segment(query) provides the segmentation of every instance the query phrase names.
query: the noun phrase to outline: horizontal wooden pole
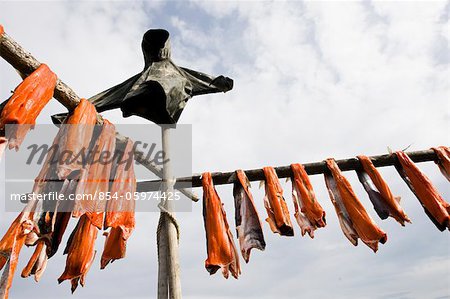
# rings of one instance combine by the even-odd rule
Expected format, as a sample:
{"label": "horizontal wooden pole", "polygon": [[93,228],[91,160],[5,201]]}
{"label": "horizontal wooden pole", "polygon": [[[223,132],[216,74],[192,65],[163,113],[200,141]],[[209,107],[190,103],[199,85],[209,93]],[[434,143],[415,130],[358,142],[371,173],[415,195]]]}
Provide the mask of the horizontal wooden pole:
{"label": "horizontal wooden pole", "polygon": [[[18,43],[5,33],[0,36],[0,56],[4,59],[20,73],[26,76],[30,74],[38,68],[41,64],[33,55],[21,47]],[[81,99],[72,89],[58,78],[54,93],[54,97],[71,112],[77,106]],[[162,169],[150,161],[145,160],[145,155],[140,151],[136,149],[134,153],[135,160],[141,164],[147,169],[159,177],[162,177]],[[187,189],[181,189],[180,191],[186,196],[194,201],[198,201],[198,196]],[[126,140],[124,136],[117,134],[117,138],[120,140]],[[102,121],[101,116],[98,121]]]}
{"label": "horizontal wooden pole", "polygon": [[[236,182],[235,172],[215,172],[211,174],[214,184],[217,185],[231,184]],[[394,166],[397,162],[397,157],[393,154],[387,154],[383,155],[373,156],[370,157],[375,167]],[[433,150],[428,150],[416,151],[407,153],[410,158],[415,162],[435,161],[437,157]],[[335,160],[342,171],[358,170],[363,168],[357,158],[351,158],[347,159]],[[322,174],[328,171],[325,161],[303,164],[307,173],[310,175]],[[178,178],[175,187],[178,184],[192,184],[192,187],[201,187],[201,175],[193,175],[195,176]],[[250,181],[262,181],[265,179],[264,174],[262,169],[243,170]],[[150,181],[138,182],[138,190],[143,191],[150,191],[161,184],[161,180]],[[280,166],[278,167],[274,167],[279,178],[284,178],[291,177],[292,174],[290,166]]]}

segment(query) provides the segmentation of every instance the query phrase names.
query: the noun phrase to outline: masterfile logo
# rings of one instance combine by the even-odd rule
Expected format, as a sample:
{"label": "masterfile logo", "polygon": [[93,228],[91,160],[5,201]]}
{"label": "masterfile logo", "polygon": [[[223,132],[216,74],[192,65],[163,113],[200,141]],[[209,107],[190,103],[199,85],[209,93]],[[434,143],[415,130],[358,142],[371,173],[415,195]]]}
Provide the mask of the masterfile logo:
{"label": "masterfile logo", "polygon": [[[51,202],[68,202],[59,206],[69,212],[76,205],[69,202],[84,202],[95,212],[103,211],[107,202],[132,201],[136,202],[136,211],[159,211],[158,205],[161,200],[173,200],[175,211],[191,211],[191,200],[182,195],[178,190],[168,193],[161,192],[162,182],[158,184],[141,184],[146,181],[158,180],[166,163],[171,162],[173,178],[192,175],[192,140],[191,125],[171,125],[171,147],[170,157],[162,150],[161,137],[161,126],[150,124],[146,125],[116,125],[107,142],[98,142],[103,138],[102,133],[103,126],[62,125],[58,127],[51,125],[37,125],[26,136],[18,151],[8,150],[1,164],[2,172],[0,179],[3,186],[6,211],[21,211],[27,202],[36,201],[48,203],[41,206],[45,209],[49,206],[49,211],[53,211],[54,206]],[[75,138],[66,138],[64,134],[71,129],[78,132],[89,130],[93,131],[92,137],[86,142]],[[148,190],[140,188],[139,192],[134,189],[130,190],[125,189],[130,179],[139,184],[148,186]],[[126,175],[116,176],[116,171],[133,172],[127,179]],[[177,184],[177,188],[190,189],[190,183]],[[116,205],[116,208],[127,210],[127,205]],[[13,128],[21,125],[7,125],[6,130]],[[115,183],[120,189],[110,189]],[[77,126],[76,130],[69,126]]]}

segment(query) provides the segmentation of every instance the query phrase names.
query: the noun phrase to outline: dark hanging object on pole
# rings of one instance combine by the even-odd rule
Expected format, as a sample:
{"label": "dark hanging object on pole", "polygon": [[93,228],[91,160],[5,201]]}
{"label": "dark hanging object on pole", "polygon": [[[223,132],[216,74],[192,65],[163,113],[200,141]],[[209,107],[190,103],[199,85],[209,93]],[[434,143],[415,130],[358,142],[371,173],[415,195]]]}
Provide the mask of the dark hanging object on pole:
{"label": "dark hanging object on pole", "polygon": [[[170,58],[170,52],[169,32],[162,29],[150,29],[143,35],[142,47],[145,63],[144,71],[115,86],[108,89],[92,97],[88,100],[94,104],[98,112],[119,108],[121,109],[124,117],[134,115],[142,117],[158,124],[176,124],[188,100],[194,96],[211,93],[226,92],[233,88],[233,80],[223,76],[214,77],[200,72],[177,66]],[[59,123],[64,116],[60,114],[53,116],[53,120]]]}

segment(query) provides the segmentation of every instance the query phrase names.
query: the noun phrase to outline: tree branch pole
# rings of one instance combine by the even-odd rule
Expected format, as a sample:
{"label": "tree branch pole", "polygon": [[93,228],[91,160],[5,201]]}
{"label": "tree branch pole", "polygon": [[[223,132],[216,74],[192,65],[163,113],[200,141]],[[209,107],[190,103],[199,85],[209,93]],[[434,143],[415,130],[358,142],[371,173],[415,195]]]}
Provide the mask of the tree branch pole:
{"label": "tree branch pole", "polygon": [[[0,56],[6,60],[10,64],[18,71],[22,74],[28,75],[37,69],[42,64],[15,41],[5,33],[0,36]],[[58,78],[54,93],[54,98],[71,111],[77,106],[81,99],[72,89]],[[141,164],[147,169],[162,179],[162,169],[150,161],[147,161],[143,152],[135,149],[134,154],[135,160]],[[198,196],[194,194],[188,189],[180,189],[179,191],[194,201],[198,201]],[[120,140],[126,140],[124,136],[117,134],[117,138]]]}
{"label": "tree branch pole", "polygon": [[[431,150],[425,150],[405,153],[416,163],[420,162],[436,161],[437,157],[434,151],[430,149]],[[373,163],[375,167],[395,166],[398,161],[395,154],[384,154],[386,155],[381,155],[369,157]],[[217,185],[232,184],[237,181],[235,174],[235,172],[215,172],[211,174],[214,184]],[[362,166],[357,158],[349,158],[347,159],[335,160],[342,171],[361,170]],[[308,175],[322,174],[328,171],[325,161],[303,164],[303,165]],[[192,187],[202,187],[201,175],[193,175],[195,176],[178,178],[176,180],[175,189],[178,184],[184,184],[188,183],[192,184]],[[263,181],[265,178],[264,173],[262,169],[243,170],[250,181]],[[292,172],[290,166],[280,166],[274,168],[279,178],[287,178],[292,176]],[[153,181],[138,182],[137,190],[144,188],[149,191],[160,183],[160,181],[157,180]]]}

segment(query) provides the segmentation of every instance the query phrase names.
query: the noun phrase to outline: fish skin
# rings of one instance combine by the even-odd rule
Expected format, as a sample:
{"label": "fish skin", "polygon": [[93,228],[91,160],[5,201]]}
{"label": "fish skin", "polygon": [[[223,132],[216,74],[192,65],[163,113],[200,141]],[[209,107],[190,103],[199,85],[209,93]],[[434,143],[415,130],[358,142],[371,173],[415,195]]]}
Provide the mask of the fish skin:
{"label": "fish skin", "polygon": [[250,258],[251,249],[254,248],[264,251],[266,244],[264,238],[261,222],[253,200],[252,194],[249,189],[250,184],[245,174],[242,170],[236,170],[236,176],[238,181],[234,183],[233,192],[235,207],[235,219],[237,236],[239,241],[241,253],[246,263],[248,263]]}
{"label": "fish skin", "polygon": [[291,221],[288,208],[285,200],[283,196],[283,191],[279,182],[278,177],[273,167],[264,167],[263,170],[265,177],[265,190],[264,205],[268,214],[268,218],[266,218],[267,223],[268,222],[271,229],[274,233],[277,233],[283,236],[294,236],[293,226]]}
{"label": "fish skin", "polygon": [[341,196],[337,187],[336,182],[331,174],[325,173],[324,176],[325,181],[329,196],[335,209],[339,222],[341,229],[346,237],[354,246],[358,246],[358,235],[346,210],[342,200]]}
{"label": "fish skin", "polygon": [[334,179],[345,209],[347,212],[355,230],[362,241],[375,252],[378,250],[378,242],[384,244],[387,240],[387,234],[381,230],[366,211],[354,192],[349,182],[342,174],[334,159],[330,158],[326,160],[326,164]]}
{"label": "fish skin", "polygon": [[410,188],[424,208],[427,214],[439,230],[443,231],[447,228],[450,231],[450,204],[445,201],[431,181],[414,163],[403,151],[397,151],[395,154],[400,164],[396,166],[399,173]]}
{"label": "fish skin", "polygon": [[59,153],[60,154],[59,159],[64,161],[64,163],[59,163],[56,171],[59,179],[64,180],[69,176],[71,172],[82,169],[83,165],[83,156],[78,154],[82,153],[86,154],[88,152],[97,119],[97,113],[95,107],[90,102],[85,99],[81,99],[81,101],[70,115],[66,119],[60,128]]}
{"label": "fish skin", "polygon": [[9,141],[8,145],[9,149],[14,149],[18,150],[28,131],[34,127],[36,119],[42,110],[52,97],[56,85],[57,77],[46,64],[41,64],[38,68],[27,77],[18,85],[0,113],[0,128],[4,129],[6,124],[14,124],[19,125],[8,131],[6,137]]}
{"label": "fish skin", "polygon": [[217,270],[222,269],[222,273],[225,278],[229,278],[229,272],[231,272],[232,276],[237,279],[241,272],[239,258],[228,223],[226,218],[226,214],[220,199],[214,187],[211,174],[207,172],[202,174],[203,198],[203,215],[206,234],[207,254],[207,258],[205,261],[205,268],[211,275],[217,272]]}
{"label": "fish skin", "polygon": [[292,183],[292,195],[295,211],[294,215],[301,229],[302,237],[307,232],[311,238],[314,238],[314,232],[317,228],[326,226],[326,214],[325,212],[317,200],[312,185],[304,168],[301,164],[295,163],[290,166],[293,174]]}
{"label": "fish skin", "polygon": [[360,171],[358,170],[356,171],[358,179],[363,186],[364,189],[368,195],[371,202],[372,202],[374,209],[380,218],[380,219],[384,220],[389,217],[389,210],[384,202],[380,193],[373,183],[368,175],[365,171]]}
{"label": "fish skin", "polygon": [[[382,206],[389,216],[393,218],[403,226],[405,226],[405,222],[411,223],[411,221],[400,205],[400,196],[394,196],[390,189],[388,185],[371,161],[367,156],[359,155],[357,157],[360,162],[362,166],[364,171],[376,188],[381,197]],[[378,214],[377,208],[375,209]],[[382,219],[381,215],[379,214]]]}
{"label": "fish skin", "polygon": [[445,146],[438,146],[440,147],[435,147],[431,148],[436,154],[438,158],[438,160],[434,162],[438,165],[438,166],[441,172],[444,176],[450,183],[450,148]]}
{"label": "fish skin", "polygon": [[63,273],[58,279],[58,283],[61,283],[65,280],[71,280],[72,287],[71,288],[72,292],[74,292],[78,285],[79,280],[83,287],[85,276],[89,270],[95,257],[95,241],[97,237],[98,231],[97,227],[92,223],[87,215],[82,215],[79,220],[77,225],[68,243],[65,251],[67,251],[66,267]]}
{"label": "fish skin", "polygon": [[91,221],[97,228],[102,229],[104,221],[104,212],[106,209],[106,200],[102,200],[99,198],[100,194],[106,194],[109,190],[109,180],[111,172],[112,163],[100,163],[98,162],[102,153],[107,152],[112,155],[115,150],[115,126],[105,119],[100,135],[96,142],[97,149],[92,156],[89,165],[82,169],[79,182],[75,193],[78,195],[91,196],[91,199],[80,200],[76,201],[72,215],[72,216],[77,218],[84,214],[88,216]]}

